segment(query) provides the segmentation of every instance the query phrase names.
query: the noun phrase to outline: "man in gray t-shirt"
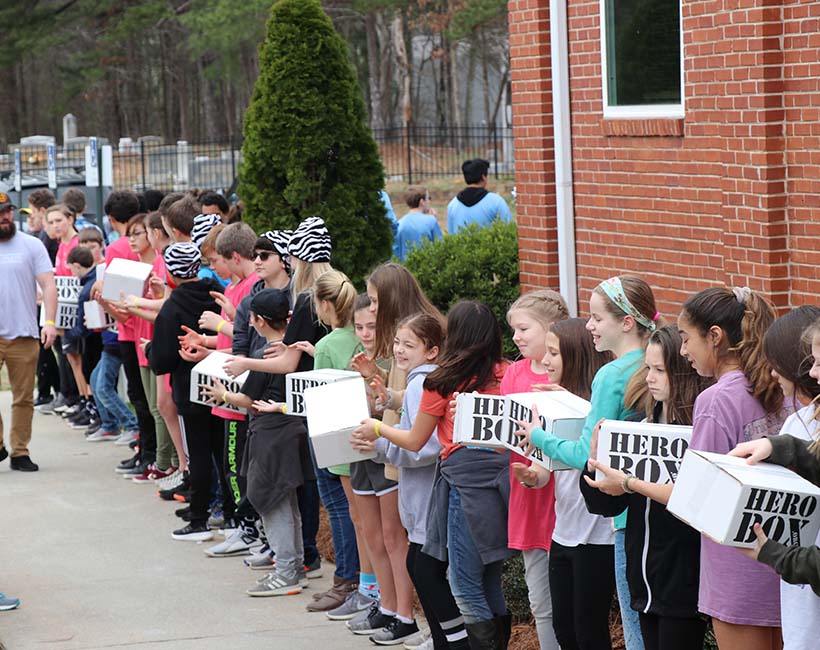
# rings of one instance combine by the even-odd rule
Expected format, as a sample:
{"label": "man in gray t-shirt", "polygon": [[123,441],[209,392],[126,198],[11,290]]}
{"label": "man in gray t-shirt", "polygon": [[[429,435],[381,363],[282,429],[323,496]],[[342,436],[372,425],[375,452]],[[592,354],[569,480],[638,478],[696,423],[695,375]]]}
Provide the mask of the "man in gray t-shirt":
{"label": "man in gray t-shirt", "polygon": [[[23,471],[38,471],[38,466],[30,460],[28,448],[32,431],[34,381],[39,350],[38,337],[48,349],[57,337],[55,321],[57,297],[53,266],[44,245],[39,239],[17,231],[14,219],[14,206],[7,194],[0,191],[0,305],[0,368],[6,363],[13,396],[11,422],[11,469]],[[46,323],[40,332],[37,320],[37,285],[42,291]],[[9,455],[3,443],[3,424],[0,416],[0,462]]]}

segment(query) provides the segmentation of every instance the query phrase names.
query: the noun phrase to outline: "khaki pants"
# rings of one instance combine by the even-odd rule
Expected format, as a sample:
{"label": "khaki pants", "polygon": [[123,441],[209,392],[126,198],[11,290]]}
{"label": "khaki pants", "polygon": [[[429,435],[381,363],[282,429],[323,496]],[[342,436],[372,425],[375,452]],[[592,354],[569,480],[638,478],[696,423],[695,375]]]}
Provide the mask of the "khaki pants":
{"label": "khaki pants", "polygon": [[[39,353],[38,339],[27,337],[8,339],[0,338],[0,368],[6,364],[13,397],[11,421],[11,457],[29,456],[28,446],[32,433],[32,422],[34,407],[34,388],[37,360]],[[0,416],[0,446],[3,446],[3,422]]]}

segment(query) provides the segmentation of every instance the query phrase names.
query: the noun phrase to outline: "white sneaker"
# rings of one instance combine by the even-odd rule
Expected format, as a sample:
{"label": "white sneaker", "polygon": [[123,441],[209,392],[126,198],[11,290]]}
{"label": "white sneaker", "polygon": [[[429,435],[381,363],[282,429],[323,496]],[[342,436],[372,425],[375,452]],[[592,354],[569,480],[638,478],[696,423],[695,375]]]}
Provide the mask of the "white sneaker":
{"label": "white sneaker", "polygon": [[210,557],[226,557],[244,555],[249,554],[251,549],[257,546],[261,546],[261,542],[245,533],[241,529],[237,529],[222,542],[204,550],[204,553]]}
{"label": "white sneaker", "polygon": [[174,489],[180,485],[181,485],[184,479],[184,472],[178,469],[175,473],[163,479],[160,479],[157,483],[158,490],[167,490]]}
{"label": "white sneaker", "polygon": [[182,472],[178,469],[172,473],[164,477],[155,480],[154,483],[162,489],[165,489],[165,485],[171,483],[179,478],[181,481]]}
{"label": "white sneaker", "polygon": [[404,648],[411,650],[434,650],[434,643],[432,637],[428,637],[419,645],[414,646],[412,645],[408,645],[408,641],[404,643]]}
{"label": "white sneaker", "polygon": [[434,648],[433,641],[429,630],[420,630],[417,634],[404,641],[403,647],[408,650],[433,650]]}
{"label": "white sneaker", "polygon": [[135,430],[125,430],[113,443],[118,446],[125,446],[129,445],[133,442],[139,438],[139,432]]}

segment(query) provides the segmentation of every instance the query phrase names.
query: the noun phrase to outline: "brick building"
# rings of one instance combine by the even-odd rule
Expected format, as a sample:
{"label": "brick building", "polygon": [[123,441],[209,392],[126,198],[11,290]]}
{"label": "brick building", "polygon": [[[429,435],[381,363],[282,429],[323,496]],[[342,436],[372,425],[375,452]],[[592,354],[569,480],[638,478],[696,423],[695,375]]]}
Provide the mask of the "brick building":
{"label": "brick building", "polygon": [[745,285],[768,293],[779,308],[820,301],[820,276],[813,266],[814,248],[820,245],[820,22],[820,1],[770,0],[510,0],[509,7],[511,69],[522,285],[559,287],[570,295],[576,286],[582,314],[591,288],[608,275],[627,272],[643,276],[656,290],[662,314],[674,317],[682,300],[695,291],[714,284]]}

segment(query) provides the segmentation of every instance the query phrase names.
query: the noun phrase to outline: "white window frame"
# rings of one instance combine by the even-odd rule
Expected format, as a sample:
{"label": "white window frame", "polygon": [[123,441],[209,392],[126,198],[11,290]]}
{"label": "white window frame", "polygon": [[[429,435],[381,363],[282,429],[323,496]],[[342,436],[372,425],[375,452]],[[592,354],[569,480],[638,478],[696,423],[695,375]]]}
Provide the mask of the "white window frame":
{"label": "white window frame", "polygon": [[681,99],[679,104],[661,104],[610,106],[608,88],[607,55],[608,48],[606,6],[608,0],[600,0],[600,28],[603,114],[605,119],[650,119],[667,118],[680,119],[685,117],[684,53],[683,42],[683,19],[682,0],[679,0],[680,38],[680,77]]}

